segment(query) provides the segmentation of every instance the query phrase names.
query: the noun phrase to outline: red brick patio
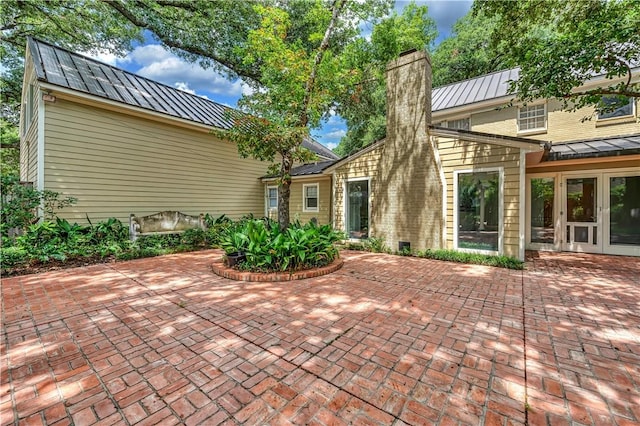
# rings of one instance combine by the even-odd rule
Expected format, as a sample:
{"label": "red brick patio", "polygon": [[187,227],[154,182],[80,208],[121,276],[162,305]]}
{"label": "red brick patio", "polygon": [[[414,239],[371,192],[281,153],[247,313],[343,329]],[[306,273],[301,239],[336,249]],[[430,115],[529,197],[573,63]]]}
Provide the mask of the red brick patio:
{"label": "red brick patio", "polygon": [[377,254],[344,252],[345,266],[337,272],[320,278],[282,283],[238,283],[211,274],[209,267],[217,252],[209,251],[67,270],[2,280],[1,424],[89,425],[142,424],[306,424],[329,425],[352,424],[495,424],[640,424],[640,261],[632,258],[565,254],[533,255],[525,272]]}

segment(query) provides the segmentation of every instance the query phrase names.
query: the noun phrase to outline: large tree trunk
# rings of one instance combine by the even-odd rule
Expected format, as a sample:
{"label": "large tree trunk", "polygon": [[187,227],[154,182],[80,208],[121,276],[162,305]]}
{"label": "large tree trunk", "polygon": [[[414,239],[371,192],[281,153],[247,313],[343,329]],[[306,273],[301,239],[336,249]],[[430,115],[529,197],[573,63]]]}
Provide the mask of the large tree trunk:
{"label": "large tree trunk", "polygon": [[281,179],[278,191],[278,220],[280,229],[283,231],[288,228],[290,221],[290,207],[291,179],[291,171],[293,162],[290,155],[283,155],[281,166]]}

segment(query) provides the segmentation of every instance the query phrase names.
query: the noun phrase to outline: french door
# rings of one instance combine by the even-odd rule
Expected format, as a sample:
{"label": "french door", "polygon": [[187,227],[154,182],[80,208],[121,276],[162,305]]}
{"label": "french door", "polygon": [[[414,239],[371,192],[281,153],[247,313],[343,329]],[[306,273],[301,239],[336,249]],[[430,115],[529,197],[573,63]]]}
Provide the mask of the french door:
{"label": "french door", "polygon": [[597,253],[602,253],[602,175],[576,175],[564,176],[562,182],[562,202],[560,214],[562,223],[562,250],[570,251]]}
{"label": "french door", "polygon": [[555,250],[640,256],[640,168],[631,168],[532,175],[527,178],[527,248],[537,250]]}

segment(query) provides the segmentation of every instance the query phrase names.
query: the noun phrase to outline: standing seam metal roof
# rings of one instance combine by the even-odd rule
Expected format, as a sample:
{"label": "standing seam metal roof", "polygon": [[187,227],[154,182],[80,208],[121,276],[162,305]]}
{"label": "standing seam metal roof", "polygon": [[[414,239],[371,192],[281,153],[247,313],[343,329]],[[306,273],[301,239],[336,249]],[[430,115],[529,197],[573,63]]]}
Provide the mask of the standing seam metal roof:
{"label": "standing seam metal roof", "polygon": [[[234,110],[215,102],[137,75],[115,67],[36,39],[30,38],[28,42],[34,61],[38,80],[99,97],[175,117],[225,130],[230,129],[233,124],[227,117],[227,112]],[[322,157],[333,159],[339,158],[336,154],[313,139],[308,138],[303,141],[303,146]]]}
{"label": "standing seam metal roof", "polygon": [[584,158],[592,158],[640,154],[640,133],[635,135],[607,137],[558,143],[553,144],[548,155],[547,161],[554,161]]}
{"label": "standing seam metal roof", "polygon": [[517,80],[519,75],[519,68],[515,68],[496,72],[432,89],[432,111],[438,111],[493,99],[508,96],[509,82],[512,80]]}

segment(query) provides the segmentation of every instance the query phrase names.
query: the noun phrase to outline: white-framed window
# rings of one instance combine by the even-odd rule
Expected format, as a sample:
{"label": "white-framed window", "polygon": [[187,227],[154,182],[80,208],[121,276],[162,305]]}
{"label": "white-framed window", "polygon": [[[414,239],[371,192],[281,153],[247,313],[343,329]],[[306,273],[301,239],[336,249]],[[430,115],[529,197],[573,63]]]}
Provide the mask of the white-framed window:
{"label": "white-framed window", "polygon": [[454,221],[454,248],[463,251],[491,254],[501,254],[503,250],[503,167],[482,169],[454,171],[454,196],[455,200]]}
{"label": "white-framed window", "polygon": [[466,118],[462,118],[453,120],[448,120],[446,123],[446,127],[451,129],[462,130],[470,130],[470,118],[468,117],[464,117]]}
{"label": "white-framed window", "polygon": [[517,122],[518,128],[518,132],[529,132],[546,130],[547,126],[547,115],[546,104],[533,105],[523,106],[518,108],[518,118]]}
{"label": "white-framed window", "polygon": [[303,184],[303,212],[319,212],[319,184],[314,183],[312,184]]}
{"label": "white-framed window", "polygon": [[613,119],[617,118],[630,117],[634,116],[635,103],[635,99],[630,97],[626,97],[627,101],[626,104],[618,105],[615,109],[611,110],[608,107],[615,103],[620,103],[620,98],[613,96],[603,96],[601,102],[602,108],[606,111],[598,111],[597,115],[597,119],[600,120]]}
{"label": "white-framed window", "polygon": [[267,192],[266,196],[267,200],[267,210],[270,211],[277,210],[278,206],[278,187],[276,186],[267,186],[266,192]]}
{"label": "white-framed window", "polygon": [[22,132],[23,136],[27,132],[35,115],[35,103],[37,102],[36,97],[36,90],[34,85],[30,84],[27,89],[27,99],[24,105],[24,118]]}

